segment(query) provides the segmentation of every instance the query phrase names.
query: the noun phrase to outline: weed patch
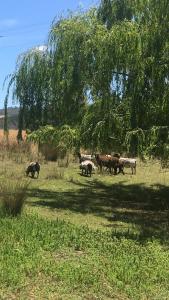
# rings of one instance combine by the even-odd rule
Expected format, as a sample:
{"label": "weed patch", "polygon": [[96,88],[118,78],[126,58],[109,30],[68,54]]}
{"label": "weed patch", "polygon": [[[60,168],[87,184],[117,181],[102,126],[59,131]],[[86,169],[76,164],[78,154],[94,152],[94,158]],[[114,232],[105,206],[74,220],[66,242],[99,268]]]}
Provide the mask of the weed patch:
{"label": "weed patch", "polygon": [[0,192],[1,208],[2,212],[6,215],[12,216],[16,216],[19,214],[21,214],[25,200],[26,200],[29,181],[28,181],[21,178],[17,180],[13,180],[1,179],[0,184]]}

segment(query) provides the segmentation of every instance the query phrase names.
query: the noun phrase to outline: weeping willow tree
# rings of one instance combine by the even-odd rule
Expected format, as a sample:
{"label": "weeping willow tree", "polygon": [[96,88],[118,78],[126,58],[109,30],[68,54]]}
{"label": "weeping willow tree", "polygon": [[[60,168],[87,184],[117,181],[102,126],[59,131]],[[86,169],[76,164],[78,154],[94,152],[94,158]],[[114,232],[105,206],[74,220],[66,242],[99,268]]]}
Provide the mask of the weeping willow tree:
{"label": "weeping willow tree", "polygon": [[15,71],[10,77],[7,96],[11,87],[13,90],[13,96],[15,103],[19,103],[18,130],[18,140],[22,139],[22,131],[24,127],[31,130],[36,130],[40,126],[47,123],[50,118],[49,114],[48,116],[50,105],[50,95],[51,91],[50,86],[50,59],[49,55],[47,51],[42,51],[37,47],[32,49],[25,53],[20,55],[17,61],[16,67]]}
{"label": "weeping willow tree", "polygon": [[114,100],[112,97],[112,101],[109,101],[109,108],[103,110],[103,102],[99,99],[89,106],[87,111],[82,121],[80,132],[80,139],[81,143],[84,147],[93,151],[99,151],[109,153],[113,151],[119,151],[122,147],[122,143],[124,132],[124,121],[120,114],[120,111],[118,111],[114,104]]}
{"label": "weeping willow tree", "polygon": [[150,130],[154,126],[169,126],[169,43],[169,32],[166,25],[169,21],[169,0],[158,1],[154,0],[102,0],[100,6],[87,12],[75,14],[53,22],[49,35],[48,51],[43,52],[32,50],[26,53],[19,58],[14,74],[9,85],[13,84],[14,95],[20,105],[19,124],[21,130],[23,126],[34,131],[42,125],[51,124],[55,126],[62,126],[66,124],[72,127],[79,127],[81,144],[84,146],[107,151],[117,147],[128,149],[128,142],[132,141],[133,133],[140,146],[140,132]]}
{"label": "weeping willow tree", "polygon": [[89,14],[84,15],[78,14],[56,22],[54,22],[49,35],[49,46],[51,50],[52,62],[52,69],[51,78],[52,90],[54,97],[54,110],[59,120],[59,124],[65,124],[75,125],[80,124],[86,109],[86,96],[85,92],[87,87],[87,79],[88,61],[85,55],[85,47],[90,34],[90,30],[91,18]]}
{"label": "weeping willow tree", "polygon": [[168,160],[169,156],[169,127],[167,126],[153,126],[149,131],[148,129],[145,133],[146,141],[146,147],[145,152],[149,157],[156,158],[160,158],[163,160]]}
{"label": "weeping willow tree", "polygon": [[[122,106],[122,97],[120,97],[124,92],[127,79],[130,69],[138,63],[140,47],[138,42],[139,36],[138,26],[134,23],[126,22],[123,24],[118,24],[111,29],[111,31],[106,28],[98,18],[96,10],[93,10],[84,15],[79,15],[56,23],[53,27],[50,36],[50,46],[52,50],[53,61],[52,80],[52,87],[53,93],[59,99],[55,101],[56,107],[56,111],[60,112],[60,119],[64,124],[67,120],[69,124],[77,124],[79,115],[83,124],[82,127],[83,142],[87,145],[90,137],[84,133],[86,128],[96,128],[92,134],[92,145],[96,145],[101,149],[103,144],[111,145],[114,139],[119,140],[119,128],[122,123],[122,115],[118,113],[117,107]],[[91,114],[90,110],[91,103],[94,108]],[[99,114],[94,110],[98,106]],[[89,119],[93,125],[86,123]],[[89,104],[85,101],[90,99]],[[114,138],[117,132],[118,137]],[[89,93],[92,97],[89,99]],[[91,117],[88,118],[88,112]],[[127,119],[124,114],[124,119]]]}
{"label": "weeping willow tree", "polygon": [[[102,1],[98,13],[98,19],[101,23],[98,22],[95,27],[95,33],[89,44],[90,52],[93,58],[93,64],[91,64],[92,84],[92,92],[101,99],[103,108],[102,115],[102,120],[104,120],[104,111],[107,116],[106,106],[110,110],[111,95],[113,88],[120,97],[119,105],[124,107],[122,116],[126,121],[126,137],[125,141],[129,141],[128,137],[134,136],[139,143],[138,151],[133,149],[132,152],[140,152],[140,146],[143,150],[144,145],[141,145],[140,132],[137,128],[144,130],[151,129],[152,125],[161,126],[168,125],[169,120],[168,116],[169,100],[168,96],[169,90],[169,82],[168,78],[169,70],[169,63],[168,59],[169,49],[169,33],[166,26],[169,22],[169,4],[167,0],[157,1],[131,1],[127,0],[121,1],[116,0],[112,1]],[[104,145],[105,139],[101,139],[100,144]],[[110,113],[110,122],[114,119]],[[90,128],[90,124],[86,124],[86,128]],[[102,126],[105,130],[107,134],[107,127]],[[130,116],[129,120],[126,116]],[[126,143],[126,151],[128,146]]]}
{"label": "weeping willow tree", "polygon": [[[123,36],[120,44],[124,51],[122,57],[119,56],[120,62],[125,62],[125,54],[126,52],[127,72],[125,70],[124,65],[121,69],[127,73],[126,88],[124,92],[127,98],[130,98],[131,129],[139,127],[144,129],[149,128],[154,124],[159,125],[157,126],[167,125],[169,121],[168,114],[169,100],[168,102],[169,83],[168,85],[169,63],[168,57],[169,51],[169,46],[168,42],[169,38],[169,33],[166,25],[169,21],[169,2],[166,0],[159,1],[149,0],[139,0],[141,1],[125,0],[120,1],[118,0],[102,0],[101,5],[98,11],[98,18],[105,24],[106,24],[110,34],[115,27],[118,31],[117,26],[120,26],[120,31],[124,32]],[[127,29],[124,33],[125,24],[128,26],[134,26],[137,38],[133,40],[131,32]],[[127,41],[132,48],[135,44],[135,52],[125,47]],[[128,36],[129,34],[131,38],[129,41]]]}

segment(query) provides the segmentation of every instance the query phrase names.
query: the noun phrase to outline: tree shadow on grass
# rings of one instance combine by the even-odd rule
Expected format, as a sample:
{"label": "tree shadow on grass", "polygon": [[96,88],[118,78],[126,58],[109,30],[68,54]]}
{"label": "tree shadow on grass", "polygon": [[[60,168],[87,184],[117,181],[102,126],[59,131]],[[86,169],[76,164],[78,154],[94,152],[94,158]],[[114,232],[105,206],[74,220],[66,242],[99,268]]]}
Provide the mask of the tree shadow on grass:
{"label": "tree shadow on grass", "polygon": [[55,191],[35,189],[29,191],[29,196],[33,198],[31,205],[47,207],[52,209],[63,209],[84,214],[88,213],[108,219],[112,224],[112,230],[114,230],[116,222],[120,222],[129,223],[133,225],[139,225],[140,229],[141,235],[147,238],[154,236],[161,239],[168,234],[169,224],[169,187],[161,185],[156,185],[148,187],[143,184],[134,184],[126,185],[125,182],[115,183],[110,186],[103,183],[97,180],[92,180],[85,183],[75,182],[74,183],[78,188],[68,191],[59,192]]}

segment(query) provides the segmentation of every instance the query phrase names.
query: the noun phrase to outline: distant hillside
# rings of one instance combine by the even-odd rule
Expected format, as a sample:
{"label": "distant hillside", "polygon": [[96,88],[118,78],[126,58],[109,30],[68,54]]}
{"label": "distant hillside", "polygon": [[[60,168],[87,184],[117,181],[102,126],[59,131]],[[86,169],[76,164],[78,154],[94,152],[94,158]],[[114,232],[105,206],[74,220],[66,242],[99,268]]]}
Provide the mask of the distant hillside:
{"label": "distant hillside", "polygon": [[[18,125],[18,118],[19,108],[17,107],[9,107],[8,110],[8,128],[11,129],[17,129]],[[0,129],[3,129],[4,123],[4,109],[0,109]]]}

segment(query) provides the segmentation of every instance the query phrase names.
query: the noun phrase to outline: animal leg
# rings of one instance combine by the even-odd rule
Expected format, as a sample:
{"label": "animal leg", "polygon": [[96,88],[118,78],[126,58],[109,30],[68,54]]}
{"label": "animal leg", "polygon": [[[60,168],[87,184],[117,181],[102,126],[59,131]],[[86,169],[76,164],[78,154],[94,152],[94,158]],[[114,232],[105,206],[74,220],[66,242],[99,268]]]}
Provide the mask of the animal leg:
{"label": "animal leg", "polygon": [[125,175],[124,171],[124,167],[122,166],[120,166],[119,169],[119,173],[123,173],[121,174]]}
{"label": "animal leg", "polygon": [[117,175],[117,167],[115,165],[114,170],[114,175]]}

